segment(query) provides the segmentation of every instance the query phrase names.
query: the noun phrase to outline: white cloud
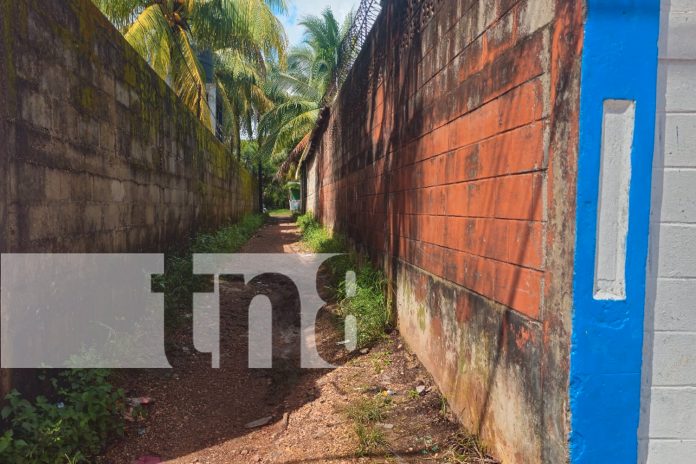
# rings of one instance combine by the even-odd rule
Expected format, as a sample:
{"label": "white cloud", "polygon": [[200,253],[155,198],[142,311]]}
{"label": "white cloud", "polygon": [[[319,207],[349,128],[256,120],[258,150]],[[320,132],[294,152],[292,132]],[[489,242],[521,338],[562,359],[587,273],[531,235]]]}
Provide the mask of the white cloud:
{"label": "white cloud", "polygon": [[295,45],[301,43],[303,39],[304,28],[297,24],[303,16],[312,15],[320,15],[323,10],[329,5],[337,19],[342,22],[346,15],[353,9],[357,8],[359,0],[290,0],[288,4],[288,14],[281,18],[288,34],[290,45]]}

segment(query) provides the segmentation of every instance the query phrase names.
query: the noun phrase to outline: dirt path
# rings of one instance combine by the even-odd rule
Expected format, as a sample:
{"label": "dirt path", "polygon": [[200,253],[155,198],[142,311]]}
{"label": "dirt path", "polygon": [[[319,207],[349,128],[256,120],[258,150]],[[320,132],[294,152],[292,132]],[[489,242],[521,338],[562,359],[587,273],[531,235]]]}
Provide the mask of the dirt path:
{"label": "dirt path", "polygon": [[[278,345],[296,344],[296,339],[281,334],[297,334],[297,307],[289,302],[293,290],[269,281],[261,284],[262,290],[274,287],[269,296],[275,307],[283,307],[273,325],[281,335],[274,338],[274,368],[270,370],[247,369],[247,309],[253,295],[231,282],[221,284],[221,370],[210,369],[210,357],[187,349],[177,350],[179,358],[169,360],[176,366],[173,370],[125,372],[119,382],[131,397],[151,397],[153,403],[145,407],[146,417],[131,423],[123,440],[111,447],[100,462],[117,464],[166,462],[179,464],[276,463],[433,462],[491,462],[487,461],[452,461],[452,452],[448,451],[458,431],[430,378],[415,358],[405,350],[395,332],[368,352],[349,354],[339,343],[341,338],[330,310],[322,312],[317,329],[319,351],[326,360],[341,367],[333,370],[300,370],[297,351],[280,349]],[[274,218],[243,248],[244,253],[302,252],[298,231],[290,218]],[[374,446],[365,448],[359,457],[360,445],[356,425],[346,411],[366,404],[379,409],[379,419],[362,431],[363,444],[374,438]],[[268,419],[268,424],[254,428],[249,423]]]}

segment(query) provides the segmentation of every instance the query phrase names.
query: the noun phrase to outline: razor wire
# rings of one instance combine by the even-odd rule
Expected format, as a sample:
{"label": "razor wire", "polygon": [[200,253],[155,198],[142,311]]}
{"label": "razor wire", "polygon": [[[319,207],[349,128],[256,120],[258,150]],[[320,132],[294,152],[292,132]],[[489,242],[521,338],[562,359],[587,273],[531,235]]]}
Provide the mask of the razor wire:
{"label": "razor wire", "polygon": [[354,15],[353,21],[346,35],[343,39],[339,47],[337,59],[337,63],[332,80],[323,97],[321,106],[325,107],[331,104],[339,92],[343,83],[345,82],[359,54],[367,40],[371,30],[381,10],[381,0],[361,0],[361,1]]}

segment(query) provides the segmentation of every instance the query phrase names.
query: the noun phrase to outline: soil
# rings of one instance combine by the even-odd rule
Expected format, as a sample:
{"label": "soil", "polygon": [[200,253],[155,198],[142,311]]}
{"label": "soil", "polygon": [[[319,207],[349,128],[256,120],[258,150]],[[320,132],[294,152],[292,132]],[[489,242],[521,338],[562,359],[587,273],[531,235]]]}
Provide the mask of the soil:
{"label": "soil", "polygon": [[[124,438],[111,446],[98,462],[108,464],[163,462],[181,464],[276,463],[345,463],[496,462],[487,458],[473,445],[460,449],[456,460],[453,446],[461,445],[463,435],[427,372],[394,332],[369,350],[348,353],[343,346],[331,305],[327,305],[318,318],[317,333],[319,351],[326,360],[339,367],[332,370],[304,370],[299,368],[298,339],[298,304],[290,303],[293,287],[271,277],[259,285],[259,291],[267,293],[274,305],[274,329],[274,369],[248,370],[247,329],[247,308],[254,294],[233,282],[222,282],[221,287],[221,369],[211,369],[211,357],[186,347],[190,342],[190,327],[181,328],[168,342],[174,345],[167,351],[174,370],[121,371],[115,382],[131,397],[148,397],[152,402],[143,407],[145,415],[129,422]],[[272,218],[240,252],[247,253],[303,253],[298,230],[290,217]],[[380,422],[372,425],[384,436],[384,442],[360,454],[356,425],[346,412],[348,407],[361,399],[379,398],[384,405]],[[268,423],[254,427],[256,421]]]}

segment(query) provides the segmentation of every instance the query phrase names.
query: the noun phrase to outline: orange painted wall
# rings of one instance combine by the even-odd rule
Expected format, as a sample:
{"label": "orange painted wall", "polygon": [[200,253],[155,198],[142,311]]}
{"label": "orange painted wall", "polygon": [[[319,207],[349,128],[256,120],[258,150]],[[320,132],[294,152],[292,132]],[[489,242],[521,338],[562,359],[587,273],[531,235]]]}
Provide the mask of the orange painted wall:
{"label": "orange painted wall", "polygon": [[383,11],[314,144],[315,150],[308,160],[308,206],[322,222],[349,237],[355,245],[382,263],[392,284],[401,332],[438,381],[463,423],[481,434],[506,462],[561,462],[565,461],[567,381],[574,216],[574,186],[577,145],[577,113],[583,3],[554,0],[394,0],[383,2]]}

